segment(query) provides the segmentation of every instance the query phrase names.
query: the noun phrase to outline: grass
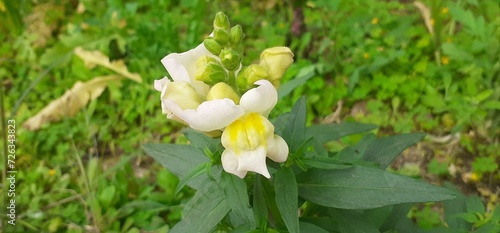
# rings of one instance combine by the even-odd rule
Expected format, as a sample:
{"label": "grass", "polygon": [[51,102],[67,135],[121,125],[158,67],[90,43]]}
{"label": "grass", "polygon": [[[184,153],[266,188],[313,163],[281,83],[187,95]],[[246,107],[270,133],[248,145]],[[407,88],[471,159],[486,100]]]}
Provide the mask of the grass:
{"label": "grass", "polygon": [[[103,2],[46,0],[39,3],[0,1],[1,31],[0,38],[7,42],[0,45],[0,74],[5,94],[5,118],[16,120],[16,166],[18,173],[16,195],[18,223],[12,230],[27,232],[82,232],[99,229],[104,232],[162,232],[179,221],[183,203],[194,194],[191,190],[184,190],[176,197],[173,192],[178,182],[177,178],[144,155],[140,145],[149,142],[187,142],[180,132],[183,126],[166,119],[161,113],[158,93],[152,87],[153,81],[167,75],[159,60],[168,53],[184,51],[196,46],[210,31],[210,22],[217,11],[224,11],[234,23],[240,24],[246,34],[244,63],[248,64],[257,59],[260,51],[269,46],[288,45],[294,52],[296,61],[284,78],[285,82],[302,78],[308,80],[281,99],[273,114],[290,110],[294,102],[302,95],[308,96],[308,122],[320,122],[329,117],[337,121],[357,121],[381,125],[379,135],[421,131],[432,135],[415,153],[423,155],[419,161],[409,161],[415,155],[392,166],[399,171],[409,163],[416,163],[419,171],[411,173],[436,182],[449,181],[459,186],[464,193],[478,193],[488,211],[497,205],[500,179],[498,171],[499,153],[499,46],[500,29],[499,8],[495,1],[435,1],[423,2],[434,18],[427,18],[411,3],[392,1],[309,1],[305,2],[269,1],[216,1],[212,4],[202,1],[145,1],[125,2],[112,0]],[[124,79],[107,87],[100,97],[93,100],[74,116],[65,116],[59,121],[45,124],[38,130],[28,130],[23,123],[72,87],[76,81],[86,81],[115,72],[99,66],[89,67],[73,51],[78,45],[89,51],[100,51],[113,60],[122,59],[130,72],[137,73],[142,77],[142,84]],[[425,205],[413,214],[420,227],[427,228],[440,224],[435,218],[426,219],[427,213],[435,209]],[[360,139],[352,136],[351,141],[335,142],[331,148],[340,148]],[[432,34],[426,25],[426,21],[434,25]]]}

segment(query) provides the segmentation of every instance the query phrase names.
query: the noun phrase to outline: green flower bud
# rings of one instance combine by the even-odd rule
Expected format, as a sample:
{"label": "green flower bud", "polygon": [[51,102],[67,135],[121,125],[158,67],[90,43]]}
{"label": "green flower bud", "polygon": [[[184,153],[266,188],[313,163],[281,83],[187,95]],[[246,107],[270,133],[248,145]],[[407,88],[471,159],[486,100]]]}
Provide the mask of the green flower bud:
{"label": "green flower bud", "polygon": [[228,79],[228,75],[225,69],[219,63],[213,62],[209,62],[204,66],[197,69],[195,76],[196,80],[202,81],[207,84],[209,85],[213,85],[217,83],[226,81]]}
{"label": "green flower bud", "polygon": [[223,46],[228,44],[229,40],[229,32],[228,34],[227,30],[221,29],[215,29],[214,32],[214,37],[217,42],[221,45]]}
{"label": "green flower bud", "polygon": [[220,44],[213,38],[211,37],[209,37],[205,39],[204,42],[203,42],[208,51],[217,56],[220,54],[222,48]]}
{"label": "green flower bud", "polygon": [[220,59],[222,64],[227,70],[234,71],[238,68],[239,68],[242,57],[241,56],[236,50],[229,48],[223,48],[219,56]]}
{"label": "green flower bud", "polygon": [[218,12],[215,16],[214,22],[213,23],[214,29],[220,29],[229,30],[230,25],[228,17],[222,12]]}
{"label": "green flower bud", "polygon": [[242,28],[240,25],[236,25],[230,29],[229,36],[229,42],[233,45],[239,45],[244,37],[243,30],[242,32]]}
{"label": "green flower bud", "polygon": [[269,78],[269,75],[266,69],[263,67],[259,65],[254,64],[247,67],[248,68],[244,71],[247,79],[247,82],[249,86],[253,85],[256,81]]}
{"label": "green flower bud", "polygon": [[233,88],[232,88],[227,84],[223,82],[220,82],[213,86],[210,90],[207,96],[207,100],[221,99],[228,98],[234,101],[235,104],[239,104],[240,99],[239,95],[235,92]]}
{"label": "green flower bud", "polygon": [[214,63],[218,63],[217,59],[214,58],[209,56],[204,55],[199,58],[198,59],[196,62],[196,68],[199,69],[204,67],[205,66],[209,63],[214,62]]}
{"label": "green flower bud", "polygon": [[260,60],[261,60],[259,65],[263,66],[268,72],[269,76],[269,80],[275,87],[279,87],[281,77],[283,76],[288,68],[293,62],[293,54],[288,47],[274,47],[265,50],[261,53]]}

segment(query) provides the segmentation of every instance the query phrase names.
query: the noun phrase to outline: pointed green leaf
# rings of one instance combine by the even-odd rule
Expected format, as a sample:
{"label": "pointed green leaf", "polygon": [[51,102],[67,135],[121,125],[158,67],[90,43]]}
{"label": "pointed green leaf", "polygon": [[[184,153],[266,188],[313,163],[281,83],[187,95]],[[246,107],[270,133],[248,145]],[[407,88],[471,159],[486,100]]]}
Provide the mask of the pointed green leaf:
{"label": "pointed green leaf", "polygon": [[191,143],[193,146],[202,150],[206,149],[207,147],[210,151],[215,152],[220,146],[220,139],[218,139],[212,138],[201,132],[195,130],[191,128],[186,128],[182,130],[182,132]]}
{"label": "pointed green leaf", "polygon": [[267,202],[265,197],[261,179],[261,176],[257,175],[255,178],[253,192],[253,211],[259,227],[261,227],[266,226],[268,218],[268,213]]}
{"label": "pointed green leaf", "polygon": [[285,127],[282,135],[283,139],[287,142],[290,147],[290,152],[295,152],[302,143],[303,138],[304,139],[306,120],[306,104],[305,97],[301,97],[294,105],[285,122]]}
{"label": "pointed green leaf", "polygon": [[365,161],[374,162],[379,164],[380,168],[386,169],[394,159],[397,156],[403,152],[407,148],[413,145],[422,140],[425,134],[421,133],[414,133],[412,134],[404,134],[376,139],[369,145],[364,154],[363,157]]}
{"label": "pointed green leaf", "polygon": [[288,167],[283,167],[275,174],[275,188],[276,194],[275,198],[277,206],[285,224],[289,232],[293,233],[294,232],[299,233],[298,204],[297,200],[298,198],[298,190],[295,175],[292,169]]}
{"label": "pointed green leaf", "polygon": [[377,233],[381,232],[360,212],[354,210],[334,209],[330,209],[330,214],[336,219],[339,226],[340,232],[345,233],[357,232],[370,233]]}
{"label": "pointed green leaf", "polygon": [[304,158],[300,160],[306,165],[311,168],[328,169],[344,169],[352,167],[352,165],[350,164],[344,163],[340,161],[330,158],[321,157],[318,157],[314,158]]}
{"label": "pointed green leaf", "polygon": [[251,207],[249,203],[249,198],[246,184],[244,180],[231,174],[223,172],[221,175],[221,183],[223,187],[226,199],[234,214],[241,220],[251,229],[255,229],[256,225],[254,217],[252,213]]}
{"label": "pointed green leaf", "polygon": [[298,73],[295,77],[295,78],[281,85],[278,90],[278,95],[279,99],[280,99],[287,95],[291,92],[296,88],[305,84],[310,78],[314,76],[316,68],[317,65],[308,65],[310,66],[303,67]]}
{"label": "pointed green leaf", "polygon": [[[164,144],[144,144],[143,148],[145,152],[173,173],[180,177],[184,177],[191,171],[201,164],[209,162],[209,159],[199,150],[191,146],[186,145]],[[189,186],[196,189],[200,184],[206,180],[206,177],[199,177],[187,183]]]}
{"label": "pointed green leaf", "polygon": [[439,201],[451,199],[455,197],[454,192],[449,190],[426,183],[422,181],[399,175],[383,170],[372,168],[355,166],[357,167],[346,169],[327,170],[311,169],[298,175],[297,179],[299,190],[299,196],[307,200],[324,206],[347,209],[363,209],[374,208],[394,204],[404,203],[423,202]]}
{"label": "pointed green leaf", "polygon": [[306,137],[313,137],[320,142],[323,143],[330,141],[336,140],[345,136],[369,131],[378,127],[376,125],[348,122],[345,122],[337,124],[325,124],[315,125],[309,126],[306,130]]}
{"label": "pointed green leaf", "polygon": [[178,193],[188,182],[204,173],[206,169],[206,164],[208,163],[205,163],[201,164],[186,174],[185,176],[181,177],[175,191],[174,195],[176,196]]}
{"label": "pointed green leaf", "polygon": [[306,232],[323,233],[327,233],[329,232],[320,227],[311,223],[303,222],[301,222],[299,223],[300,227],[300,232]]}
{"label": "pointed green leaf", "polygon": [[341,161],[349,162],[353,162],[361,159],[363,156],[368,146],[374,141],[376,137],[374,134],[370,133],[371,134],[367,134],[355,145],[347,147],[340,151],[335,157],[337,159]]}
{"label": "pointed green leaf", "polygon": [[200,233],[207,232],[212,232],[212,230],[226,215],[229,212],[230,208],[225,199],[225,196],[221,188],[213,182],[205,182],[192,199],[185,206],[182,220],[173,227],[169,232],[176,233],[196,232]]}

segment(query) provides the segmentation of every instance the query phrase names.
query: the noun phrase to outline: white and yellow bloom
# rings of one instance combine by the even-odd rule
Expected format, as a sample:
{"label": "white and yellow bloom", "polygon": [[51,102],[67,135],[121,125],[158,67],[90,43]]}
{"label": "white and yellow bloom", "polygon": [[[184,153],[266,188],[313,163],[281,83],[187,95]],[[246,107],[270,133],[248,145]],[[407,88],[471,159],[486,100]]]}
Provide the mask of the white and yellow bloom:
{"label": "white and yellow bloom", "polygon": [[[256,80],[250,88],[240,96],[228,83],[220,82],[209,85],[196,78],[200,73],[196,66],[198,59],[202,58],[198,65],[205,60],[209,63],[212,58],[221,61],[218,57],[213,56],[203,44],[192,50],[178,54],[171,54],[162,59],[163,64],[171,76],[173,81],[166,78],[155,81],[155,89],[161,92],[162,111],[167,117],[189,125],[192,128],[204,132],[222,131],[221,142],[225,149],[221,157],[222,164],[225,171],[243,178],[249,171],[258,173],[270,179],[266,164],[266,157],[277,162],[283,162],[287,159],[289,150],[285,141],[279,136],[274,134],[274,127],[267,117],[272,108],[276,105],[278,96],[276,89],[270,81],[266,79]],[[236,76],[240,69],[234,71]]]}

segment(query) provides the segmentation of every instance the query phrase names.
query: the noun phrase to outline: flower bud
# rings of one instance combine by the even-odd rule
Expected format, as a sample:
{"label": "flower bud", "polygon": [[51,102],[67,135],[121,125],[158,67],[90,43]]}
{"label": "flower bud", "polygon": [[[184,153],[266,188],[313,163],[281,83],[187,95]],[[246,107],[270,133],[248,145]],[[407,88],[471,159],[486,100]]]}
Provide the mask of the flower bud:
{"label": "flower bud", "polygon": [[217,42],[221,45],[223,46],[228,44],[229,40],[229,32],[228,34],[227,30],[221,29],[215,29],[214,32],[214,37]]}
{"label": "flower bud", "polygon": [[260,58],[261,60],[259,65],[263,66],[267,71],[269,75],[269,79],[268,80],[272,82],[275,87],[278,87],[281,78],[285,73],[288,68],[293,62],[293,54],[288,47],[274,47],[265,50],[262,52]]}
{"label": "flower bud", "polygon": [[209,63],[214,62],[214,63],[218,63],[217,59],[214,58],[206,55],[199,57],[198,60],[196,62],[196,68],[199,69],[203,68],[205,66]]}
{"label": "flower bud", "polygon": [[243,30],[242,32],[242,28],[240,25],[236,25],[230,29],[229,36],[229,42],[233,45],[239,45],[244,37]]}
{"label": "flower bud", "polygon": [[250,65],[245,71],[245,74],[247,78],[247,82],[249,85],[253,85],[256,81],[269,78],[269,75],[266,69],[263,67],[259,65],[253,64],[254,65]]}
{"label": "flower bud", "polygon": [[213,23],[214,29],[220,29],[229,30],[230,25],[228,17],[222,12],[218,12],[215,16],[214,22]]}
{"label": "flower bud", "polygon": [[218,63],[214,62],[210,62],[205,65],[206,66],[200,67],[198,68],[195,75],[196,80],[202,81],[207,84],[209,85],[213,85],[217,83],[226,81],[228,77],[228,74],[227,74],[225,69]]}
{"label": "flower bud", "polygon": [[229,85],[223,82],[218,82],[220,83],[215,84],[210,90],[207,96],[207,100],[222,99],[227,98],[233,100],[234,104],[239,104],[240,97],[238,95]]}
{"label": "flower bud", "polygon": [[184,110],[189,109],[195,109],[199,106],[202,101],[193,87],[189,83],[185,82],[170,82],[166,84],[167,90],[163,94],[162,99],[166,99],[173,100],[177,104],[178,104],[180,108]]}
{"label": "flower bud", "polygon": [[207,49],[208,51],[217,56],[220,54],[222,48],[220,44],[213,38],[211,37],[209,37],[205,39],[203,43],[204,43],[204,45]]}
{"label": "flower bud", "polygon": [[224,48],[226,49],[222,49],[221,54],[220,52],[219,57],[220,59],[222,64],[227,70],[234,71],[238,68],[239,68],[242,57],[240,55],[236,50],[229,48]]}

